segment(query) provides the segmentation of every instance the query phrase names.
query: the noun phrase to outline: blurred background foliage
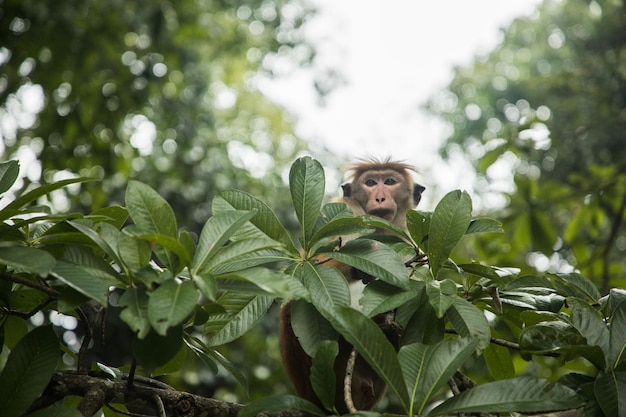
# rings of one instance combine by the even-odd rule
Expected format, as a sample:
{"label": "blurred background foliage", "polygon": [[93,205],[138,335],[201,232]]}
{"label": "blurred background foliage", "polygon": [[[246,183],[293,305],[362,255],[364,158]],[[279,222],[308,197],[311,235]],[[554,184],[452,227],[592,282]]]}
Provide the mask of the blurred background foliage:
{"label": "blurred background foliage", "polygon": [[577,269],[596,283],[605,294],[610,286],[626,287],[626,236],[623,225],[626,209],[626,14],[622,0],[573,0],[569,1],[545,1],[534,16],[515,20],[504,32],[501,45],[487,55],[476,58],[472,65],[456,69],[448,90],[430,100],[427,107],[449,124],[450,134],[442,149],[443,157],[461,156],[468,161],[476,172],[476,194],[485,200],[482,205],[493,216],[503,221],[506,235],[500,239],[487,241],[483,238],[465,246],[477,260],[500,265],[527,266],[528,271],[561,272]]}
{"label": "blurred background foliage", "polygon": [[[0,9],[0,160],[19,158],[27,169],[22,185],[77,175],[102,178],[51,200],[58,210],[88,212],[96,208],[123,202],[122,193],[129,178],[139,179],[155,188],[175,209],[179,224],[196,233],[209,216],[212,195],[226,188],[240,188],[266,201],[283,219],[293,216],[284,174],[298,154],[314,146],[297,137],[289,113],[266,99],[257,89],[254,77],[271,75],[273,69],[287,63],[296,67],[310,64],[316,53],[303,37],[302,25],[315,10],[299,0],[234,1],[205,0],[155,1],[149,0],[71,1],[3,0]],[[623,223],[626,210],[626,20],[623,0],[546,0],[533,17],[518,19],[503,31],[501,46],[457,70],[447,90],[429,100],[427,108],[449,125],[449,137],[441,148],[444,158],[466,158],[476,176],[474,193],[483,212],[504,222],[505,236],[468,238],[454,257],[472,259],[492,265],[524,267],[526,273],[579,270],[605,291],[610,287],[626,286],[626,236]],[[169,379],[183,389],[237,402],[290,391],[277,357],[276,305],[261,325],[222,353],[239,365],[250,380],[249,395],[228,376],[215,375],[190,357],[184,370]],[[119,337],[122,323],[108,323],[107,363],[115,367],[128,363],[129,341]],[[317,159],[333,161],[322,149],[315,149]]]}

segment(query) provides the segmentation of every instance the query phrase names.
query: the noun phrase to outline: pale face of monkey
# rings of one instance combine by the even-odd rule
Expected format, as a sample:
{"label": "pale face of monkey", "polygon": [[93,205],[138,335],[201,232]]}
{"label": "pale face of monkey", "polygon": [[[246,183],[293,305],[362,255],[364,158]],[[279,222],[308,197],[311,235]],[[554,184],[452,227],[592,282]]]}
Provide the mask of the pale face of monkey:
{"label": "pale face of monkey", "polygon": [[412,201],[410,186],[402,174],[394,170],[371,170],[365,172],[353,183],[356,187],[353,186],[353,198],[359,202],[367,214],[374,215],[393,222],[399,212],[405,212]]}

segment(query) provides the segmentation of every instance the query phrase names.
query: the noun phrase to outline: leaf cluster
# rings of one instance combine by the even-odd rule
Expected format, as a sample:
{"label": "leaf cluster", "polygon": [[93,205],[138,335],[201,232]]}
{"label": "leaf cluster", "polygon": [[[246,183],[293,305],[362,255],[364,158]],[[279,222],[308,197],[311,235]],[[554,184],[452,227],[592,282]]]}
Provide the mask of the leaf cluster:
{"label": "leaf cluster", "polygon": [[[623,398],[626,305],[623,292],[615,289],[603,299],[592,283],[579,274],[522,276],[517,269],[453,261],[449,255],[466,234],[502,232],[499,222],[489,219],[472,219],[472,204],[468,193],[454,190],[443,198],[433,212],[408,212],[408,234],[380,218],[356,217],[341,203],[324,204],[324,172],[318,161],[306,156],[293,162],[289,176],[293,207],[301,230],[295,240],[272,209],[260,199],[239,190],[225,190],[212,201],[213,214],[197,237],[178,227],[171,206],[154,190],[141,182],[131,181],[126,190],[125,207],[113,206],[88,214],[52,214],[45,208],[34,204],[40,196],[85,178],[62,181],[34,188],[4,206],[0,251],[0,333],[7,353],[0,375],[0,414],[14,417],[32,411],[55,371],[69,366],[81,375],[96,369],[114,380],[133,379],[134,374],[161,375],[179,370],[188,354],[196,356],[214,373],[223,368],[245,386],[243,367],[220,354],[217,348],[238,339],[262,319],[274,301],[293,301],[293,327],[306,352],[313,358],[312,385],[328,411],[293,396],[275,396],[250,403],[239,415],[299,408],[320,416],[332,411],[334,375],[332,366],[341,334],[386,382],[399,406],[408,415],[437,415],[458,412],[539,412],[584,407],[586,415],[618,415]],[[110,308],[114,303],[121,307],[120,318],[134,334],[132,348],[133,362],[125,370],[89,360],[90,336],[97,324],[92,313]],[[568,372],[557,381],[515,373],[516,351],[528,362],[549,355],[564,363],[584,359],[589,364],[587,373]],[[54,312],[75,317],[87,331],[78,346],[57,337],[52,324],[30,320],[35,316]],[[344,275],[324,263],[330,257],[378,278],[368,284],[361,300],[352,300]],[[398,353],[371,317],[393,309],[403,330]],[[491,374],[488,381],[474,387],[460,372],[479,360],[485,361]],[[0,165],[0,193],[6,192],[17,179],[18,163],[11,161]],[[432,407],[448,383],[456,387],[454,396]],[[343,244],[337,236],[357,233],[360,237]],[[60,351],[75,360],[68,366],[59,362]],[[378,236],[370,231],[382,229],[392,234]],[[67,411],[77,407],[66,400]]]}

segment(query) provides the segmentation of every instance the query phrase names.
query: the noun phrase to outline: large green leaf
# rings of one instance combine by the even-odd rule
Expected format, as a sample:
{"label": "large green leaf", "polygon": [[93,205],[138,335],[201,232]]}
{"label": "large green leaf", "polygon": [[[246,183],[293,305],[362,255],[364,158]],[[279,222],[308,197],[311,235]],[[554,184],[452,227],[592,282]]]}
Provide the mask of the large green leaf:
{"label": "large green leaf", "polygon": [[109,288],[119,285],[119,281],[108,271],[94,264],[88,264],[79,260],[75,262],[70,262],[63,260],[58,260],[51,273],[55,277],[76,290],[99,303],[103,306],[107,306]]}
{"label": "large green leaf", "polygon": [[315,393],[327,410],[332,410],[334,405],[335,399],[336,377],[333,366],[339,350],[337,341],[332,340],[326,340],[321,342],[313,358],[312,362],[310,379]]}
{"label": "large green leaf", "polygon": [[89,238],[117,264],[121,267],[126,267],[118,252],[118,246],[119,230],[112,225],[107,223],[104,223],[97,225],[97,230],[92,227],[92,222],[87,220],[79,219],[73,221],[68,221],[67,223]]}
{"label": "large green leaf", "polygon": [[242,191],[236,190],[226,190],[218,194],[214,199],[212,203],[213,214],[215,215],[228,210],[245,210],[247,211],[256,210],[257,214],[246,224],[233,235],[233,240],[249,239],[254,238],[268,238],[281,243],[292,253],[297,254],[298,252],[292,240],[290,235],[281,223],[273,210],[262,201]]}
{"label": "large green leaf", "polygon": [[[228,274],[219,275],[220,282],[225,279],[232,280],[242,280],[253,284],[261,290],[261,293],[284,299],[292,299],[297,298],[310,299],[309,293],[299,280],[289,275],[276,271],[265,268],[257,267],[248,269],[241,270]],[[219,288],[224,288],[221,284]]]}
{"label": "large green leaf", "polygon": [[404,291],[397,287],[380,280],[376,280],[367,284],[363,292],[363,296],[360,302],[362,308],[362,312],[368,316],[372,317],[378,314],[393,310],[405,303],[409,301],[415,302],[419,300],[424,287],[424,282],[410,281],[410,290]]}
{"label": "large green leaf", "polygon": [[513,412],[528,413],[554,411],[578,408],[584,404],[584,400],[573,390],[563,385],[551,383],[543,379],[532,377],[519,377],[514,379],[493,382],[480,385],[448,399],[431,411],[428,415],[433,416],[460,412],[475,413],[502,413]]}
{"label": "large green leaf", "polygon": [[274,413],[278,413],[289,410],[302,410],[312,415],[323,417],[327,415],[325,413],[312,403],[302,398],[290,395],[279,395],[267,397],[251,402],[242,409],[241,409],[237,415],[239,417],[255,417],[262,414]]}
{"label": "large green leaf", "polygon": [[[566,300],[571,309],[571,320],[574,326],[585,338],[589,346],[598,346],[601,348],[605,358],[609,358],[609,331],[599,312],[586,302],[576,298],[571,297]],[[602,365],[600,369],[605,368]]]}
{"label": "large green leaf", "polygon": [[413,210],[409,210],[406,214],[407,220],[407,227],[412,239],[416,244],[421,246],[424,241],[428,236],[432,214]]}
{"label": "large green leaf", "polygon": [[372,368],[388,385],[398,398],[404,410],[409,411],[409,398],[395,350],[382,331],[374,322],[358,311],[350,307],[336,307],[325,315],[331,323],[367,362]]}
{"label": "large green leaf", "polygon": [[601,295],[595,284],[579,273],[571,272],[573,273],[568,273],[558,274],[550,276],[550,280],[557,290],[558,294],[565,296],[572,296],[580,298],[592,304],[596,302],[600,299]]}
{"label": "large green leaf", "polygon": [[304,351],[311,357],[315,356],[320,344],[325,340],[337,340],[338,334],[331,325],[313,305],[301,300],[294,300],[291,305],[291,323],[292,329]]}
{"label": "large green leaf", "polygon": [[19,174],[19,163],[16,159],[0,163],[0,195],[6,192],[12,187],[16,180]]}
{"label": "large green leaf", "polygon": [[18,272],[27,272],[36,274],[42,277],[46,277],[52,270],[56,262],[55,258],[47,252],[38,248],[13,246],[14,247],[0,247],[0,265],[6,265]]}
{"label": "large green leaf", "polygon": [[51,326],[37,327],[22,338],[10,353],[5,366],[0,375],[0,414],[4,417],[17,417],[22,415],[36,398],[40,396],[50,380],[60,358],[59,342]]}
{"label": "large green leaf", "polygon": [[208,346],[217,346],[222,345],[238,338],[257,324],[270,307],[274,297],[243,294],[231,292],[227,292],[218,298],[217,303],[225,309],[226,313],[212,315],[206,323],[203,332],[209,336],[209,341]]}
{"label": "large green leaf", "polygon": [[459,338],[455,339],[446,339],[434,345],[427,345],[417,343],[401,347],[398,357],[409,394],[411,404],[407,415],[421,415],[430,398],[442,388],[462,364],[472,355],[476,348],[476,343],[468,339]]}
{"label": "large green leaf", "polygon": [[191,281],[185,281],[181,283],[174,279],[165,282],[150,294],[148,304],[148,316],[152,327],[160,336],[165,336],[169,328],[176,326],[182,322],[194,309],[200,297],[199,293]]}
{"label": "large green leaf", "polygon": [[483,350],[489,345],[491,336],[490,326],[483,312],[475,306],[459,296],[456,296],[452,305],[447,311],[446,314],[451,323],[460,336],[470,338],[476,340],[478,349]]}
{"label": "large green leaf", "polygon": [[624,416],[626,412],[626,372],[622,370],[620,371],[610,371],[600,373],[596,379],[594,386],[594,393],[599,405],[606,416]]}
{"label": "large green leaf", "polygon": [[309,248],[307,243],[311,236],[318,219],[324,196],[325,184],[325,180],[324,171],[320,163],[310,157],[303,157],[298,159],[292,164],[289,175],[290,189],[292,199],[297,218],[301,226],[302,235],[305,243],[305,250]]}
{"label": "large green leaf", "polygon": [[456,286],[455,282],[449,279],[445,279],[441,281],[433,280],[426,281],[426,292],[429,302],[435,310],[437,317],[442,318],[446,312],[454,303],[457,297],[456,294]]}
{"label": "large green leaf", "polygon": [[[147,185],[137,181],[131,180],[128,184],[125,199],[126,206],[131,217],[142,233],[167,236],[175,239],[177,236],[177,225],[175,216],[171,207],[164,198],[159,195],[156,191]],[[162,247],[154,247],[155,253],[171,271],[175,270],[176,262],[171,253]]]}
{"label": "large green leaf", "polygon": [[503,231],[502,224],[498,221],[494,219],[486,218],[482,218],[480,219],[476,219],[471,221],[465,234],[480,233],[485,233],[489,232],[494,233],[502,233]]}
{"label": "large green leaf", "polygon": [[234,241],[225,246],[222,246],[219,250],[205,265],[206,270],[214,274],[222,274],[274,262],[281,260],[291,260],[283,251],[276,249],[281,244],[276,241],[266,238],[252,238],[243,240]]}
{"label": "large green leaf", "polygon": [[209,262],[238,229],[255,215],[256,211],[225,211],[211,217],[205,224],[202,230],[192,263],[192,274],[198,274],[209,272],[206,267]]}
{"label": "large green leaf", "polygon": [[428,246],[428,256],[431,268],[435,277],[443,264],[448,258],[452,250],[464,235],[468,229],[471,219],[472,203],[468,193],[457,190],[449,193],[439,202],[432,216],[430,224]]}
{"label": "large green leaf", "polygon": [[511,354],[509,348],[492,343],[491,343],[482,351],[483,357],[491,375],[497,380],[514,378],[515,374],[515,371]]}
{"label": "large green leaf", "polygon": [[369,239],[356,239],[346,243],[339,251],[325,252],[323,254],[353,267],[374,277],[401,288],[407,289],[409,284],[409,279],[408,272],[402,260],[396,252],[384,243]]}
{"label": "large green leaf", "polygon": [[148,297],[144,288],[128,288],[122,295],[119,300],[118,305],[121,307],[125,307],[120,313],[120,317],[137,335],[139,339],[144,339],[150,330],[150,324],[148,312]]}
{"label": "large green leaf", "polygon": [[321,311],[328,310],[335,306],[342,305],[350,305],[350,291],[346,279],[337,269],[318,265],[314,265],[309,262],[305,262],[302,266],[301,273],[302,281],[311,294],[311,299],[314,305]]}

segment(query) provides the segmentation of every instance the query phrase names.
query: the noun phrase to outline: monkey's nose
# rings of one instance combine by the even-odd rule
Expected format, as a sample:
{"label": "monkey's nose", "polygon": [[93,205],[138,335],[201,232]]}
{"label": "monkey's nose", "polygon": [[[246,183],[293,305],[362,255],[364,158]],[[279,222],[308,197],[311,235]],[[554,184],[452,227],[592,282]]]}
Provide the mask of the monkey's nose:
{"label": "monkey's nose", "polygon": [[376,202],[381,203],[385,201],[386,199],[383,197],[379,198],[376,198]]}

